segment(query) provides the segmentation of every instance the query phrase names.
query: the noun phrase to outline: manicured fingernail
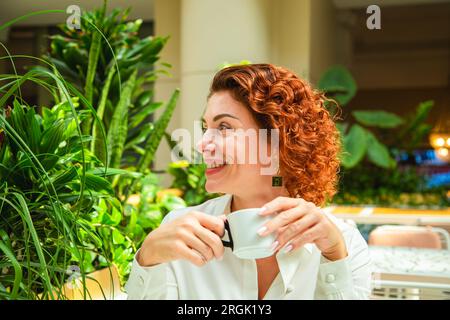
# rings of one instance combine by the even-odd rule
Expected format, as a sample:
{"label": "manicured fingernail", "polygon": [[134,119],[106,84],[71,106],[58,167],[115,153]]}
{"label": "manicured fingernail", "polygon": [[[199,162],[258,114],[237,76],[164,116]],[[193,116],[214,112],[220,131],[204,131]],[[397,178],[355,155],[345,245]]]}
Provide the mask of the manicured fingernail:
{"label": "manicured fingernail", "polygon": [[256,232],[260,235],[262,235],[267,229],[267,227],[265,226],[263,226]]}
{"label": "manicured fingernail", "polygon": [[264,214],[264,213],[267,209],[268,208],[264,206],[260,208],[262,209],[259,211],[260,216],[261,215]]}
{"label": "manicured fingernail", "polygon": [[276,241],[272,244],[271,249],[271,251],[276,251],[274,250],[278,247],[279,243],[280,242]]}
{"label": "manicured fingernail", "polygon": [[290,244],[284,248],[284,252],[286,253],[290,252],[293,248],[294,247]]}

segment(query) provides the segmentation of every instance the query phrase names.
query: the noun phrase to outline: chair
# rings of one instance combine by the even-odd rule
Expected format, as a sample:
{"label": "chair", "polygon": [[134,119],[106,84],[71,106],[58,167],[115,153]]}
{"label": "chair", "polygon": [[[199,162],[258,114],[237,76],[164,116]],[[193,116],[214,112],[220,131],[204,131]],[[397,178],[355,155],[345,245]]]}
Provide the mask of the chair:
{"label": "chair", "polygon": [[375,228],[369,235],[369,245],[386,246],[395,246],[420,248],[443,249],[450,250],[450,238],[449,234],[445,229],[426,226],[411,226],[389,225],[386,225]]}
{"label": "chair", "polygon": [[422,281],[386,280],[377,280],[372,283],[373,287],[370,299],[375,300],[390,300],[394,299],[399,300],[450,300],[450,284],[446,283],[437,283]]}

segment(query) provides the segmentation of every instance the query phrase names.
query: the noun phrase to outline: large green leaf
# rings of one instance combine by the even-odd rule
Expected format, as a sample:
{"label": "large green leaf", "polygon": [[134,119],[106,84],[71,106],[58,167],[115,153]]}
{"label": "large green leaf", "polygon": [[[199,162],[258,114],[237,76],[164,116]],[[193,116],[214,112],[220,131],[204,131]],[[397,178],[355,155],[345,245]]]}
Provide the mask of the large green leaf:
{"label": "large green leaf", "polygon": [[368,110],[366,111],[353,111],[352,114],[358,122],[362,124],[367,126],[371,126],[383,128],[393,128],[397,127],[402,124],[403,124],[404,120],[400,117],[393,113],[388,112],[381,110]]}
{"label": "large green leaf", "polygon": [[177,88],[172,95],[168,103],[164,112],[156,123],[152,134],[145,147],[146,153],[141,159],[138,166],[138,172],[144,172],[148,167],[152,161],[156,151],[163,136],[176,106],[180,91]]}
{"label": "large green leaf", "polygon": [[125,240],[125,238],[117,229],[113,229],[112,232],[112,236],[113,244],[118,245],[123,244]]}
{"label": "large green leaf", "polygon": [[69,65],[72,70],[77,70],[78,67],[85,68],[88,60],[88,55],[86,50],[80,48],[78,44],[71,42],[69,42],[65,47],[63,50],[63,57],[65,62]]}
{"label": "large green leaf", "polygon": [[395,160],[390,156],[388,148],[377,140],[377,139],[371,132],[367,132],[367,154],[370,161],[376,165],[380,167],[388,169],[393,168],[396,164]]}
{"label": "large green leaf", "polygon": [[148,105],[144,107],[134,116],[133,117],[131,122],[130,123],[130,128],[134,128],[141,124],[147,117],[163,105],[163,103],[159,102],[154,102],[156,103],[151,103]]}
{"label": "large green leaf", "polygon": [[144,125],[138,130],[136,130],[135,134],[132,135],[134,136],[129,137],[124,149],[129,149],[134,147],[146,141],[151,133],[154,129],[154,127],[153,123],[149,123],[145,125]]}
{"label": "large green leaf", "polygon": [[425,121],[428,116],[429,112],[430,112],[434,105],[434,101],[432,100],[426,100],[428,101],[421,102],[418,107],[417,106],[416,112],[411,122],[410,121],[410,126],[413,130],[417,125],[419,125]]}
{"label": "large green leaf", "polygon": [[[28,136],[25,131],[27,127],[26,120],[26,115],[24,109],[15,99],[14,103],[14,107],[12,111],[11,112],[10,116],[7,120],[17,135],[21,137],[24,141],[28,141]],[[15,143],[11,143],[11,148],[16,152],[18,148]],[[9,134],[10,135],[12,135],[12,132],[8,132],[7,128],[5,126],[5,132]]]}
{"label": "large green leaf", "polygon": [[411,134],[411,138],[408,145],[411,148],[416,148],[431,132],[433,127],[429,124],[424,123],[420,124],[419,124]]}
{"label": "large green leaf", "polygon": [[410,118],[409,116],[407,123],[398,136],[398,139],[400,142],[405,140],[406,135],[412,134],[413,136],[412,140],[409,147],[414,147],[416,143],[420,141],[428,132],[428,126],[424,123],[428,116],[434,105],[434,100],[428,100],[420,103],[415,112]]}
{"label": "large green leaf", "polygon": [[141,108],[151,103],[154,93],[155,92],[148,90],[144,91],[137,97],[135,104],[136,108],[140,109]]}
{"label": "large green leaf", "polygon": [[102,38],[100,32],[95,31],[93,35],[89,53],[88,69],[86,78],[85,87],[84,86],[86,98],[92,105],[93,100],[94,82],[97,66],[100,55]]}
{"label": "large green leaf", "polygon": [[41,146],[41,151],[44,153],[53,153],[61,142],[62,142],[64,135],[65,130],[65,126],[64,121],[60,120],[56,122],[55,122],[53,127],[49,127],[48,129],[44,131],[42,135]]}
{"label": "large green leaf", "polygon": [[52,63],[61,74],[63,74],[66,80],[73,81],[77,80],[79,75],[66,64],[66,62],[65,62],[53,57],[48,57],[47,59]]}
{"label": "large green leaf", "polygon": [[64,187],[69,183],[73,181],[78,175],[77,171],[75,167],[71,167],[70,169],[66,170],[62,170],[55,176],[51,178],[51,184],[52,182],[56,190],[58,190]]}
{"label": "large green leaf", "polygon": [[51,41],[50,45],[51,51],[52,54],[60,58],[64,57],[63,56],[63,51],[64,49],[70,41],[71,40],[67,38],[60,35],[54,35],[50,37]]}
{"label": "large green leaf", "polygon": [[[94,97],[94,93],[95,85],[94,85],[97,67],[99,61],[101,49],[102,37],[99,31],[95,31],[92,37],[92,40],[90,44],[88,66],[84,90],[85,95],[88,102],[92,105]],[[90,133],[92,121],[92,118],[90,117],[83,122],[83,133],[88,134]],[[100,21],[103,20],[104,11],[102,10],[100,13]]]}
{"label": "large green leaf", "polygon": [[105,190],[112,194],[113,192],[111,184],[109,181],[99,176],[92,174],[90,174],[86,173],[85,178],[85,182],[87,189],[91,189],[97,191]]}
{"label": "large green leaf", "polygon": [[41,134],[40,123],[39,119],[36,114],[34,109],[29,107],[23,106],[16,100],[14,100],[14,107],[8,120],[14,130],[27,144],[33,153],[39,153],[39,143],[41,139]]}
{"label": "large green leaf", "polygon": [[344,144],[344,148],[341,160],[342,165],[347,168],[351,168],[358,164],[363,158],[366,152],[367,148],[367,131],[356,123],[351,128],[348,134],[343,138]]}
{"label": "large green leaf", "polygon": [[105,174],[105,168],[99,167],[95,168],[88,171],[86,172],[88,173],[99,176],[104,176],[123,175],[132,177],[137,178],[142,176],[142,174],[137,172],[122,169],[112,168],[108,167]]}
{"label": "large green leaf", "polygon": [[136,79],[137,70],[135,70],[125,84],[119,102],[116,107],[114,113],[107,136],[108,153],[110,157],[109,165],[112,167],[119,167],[121,162],[123,150],[127,135],[128,129],[128,115],[131,98]]}
{"label": "large green leaf", "polygon": [[357,90],[357,86],[355,81],[353,77],[349,71],[344,67],[339,65],[330,68],[324,73],[318,83],[319,89],[326,92],[327,97],[332,98],[338,102],[341,106],[349,103],[351,99],[355,96]]}
{"label": "large green leaf", "polygon": [[102,215],[102,219],[101,223],[108,225],[115,226],[119,225],[122,218],[122,215],[120,210],[118,210],[116,206],[112,206],[108,212],[106,212]]}
{"label": "large green leaf", "polygon": [[172,195],[168,194],[164,194],[160,201],[162,206],[164,206],[169,212],[173,210],[186,207],[186,203],[185,202],[182,198]]}
{"label": "large green leaf", "polygon": [[41,131],[40,124],[38,119],[39,119],[34,109],[35,108],[32,108],[28,110],[27,115],[27,127],[23,129],[25,129],[27,133],[28,137],[28,141],[30,149],[35,153],[39,153],[39,143],[41,139]]}
{"label": "large green leaf", "polygon": [[[91,151],[97,156],[104,162],[106,162],[106,155],[107,151],[104,147],[105,143],[99,137],[101,133],[101,127],[100,123],[94,123],[92,132],[92,136],[93,140],[91,146]],[[97,110],[97,115],[100,121],[102,122],[105,111],[106,105],[111,83],[116,70],[113,66],[111,66],[101,92],[101,95]]]}
{"label": "large green leaf", "polygon": [[119,64],[120,68],[128,68],[132,66],[136,66],[138,63],[147,64],[152,64],[158,60],[158,54],[162,49],[168,38],[152,37],[148,37],[141,40],[130,49],[121,52],[118,56]]}

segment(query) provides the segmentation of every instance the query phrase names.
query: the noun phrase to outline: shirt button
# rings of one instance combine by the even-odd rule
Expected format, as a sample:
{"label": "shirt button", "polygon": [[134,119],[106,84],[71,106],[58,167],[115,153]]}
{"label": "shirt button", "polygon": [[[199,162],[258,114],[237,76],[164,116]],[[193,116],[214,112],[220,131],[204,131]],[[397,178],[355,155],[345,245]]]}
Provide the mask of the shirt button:
{"label": "shirt button", "polygon": [[295,288],[291,285],[288,285],[286,289],[286,293],[291,293],[294,289]]}
{"label": "shirt button", "polygon": [[333,283],[336,279],[335,275],[333,274],[327,274],[326,278],[326,282],[329,283]]}

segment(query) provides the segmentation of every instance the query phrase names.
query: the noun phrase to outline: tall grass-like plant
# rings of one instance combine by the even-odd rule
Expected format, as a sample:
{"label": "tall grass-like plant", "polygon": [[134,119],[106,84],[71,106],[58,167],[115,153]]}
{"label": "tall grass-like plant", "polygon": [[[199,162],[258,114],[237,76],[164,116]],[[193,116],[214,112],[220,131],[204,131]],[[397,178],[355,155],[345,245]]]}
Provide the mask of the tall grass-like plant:
{"label": "tall grass-like plant", "polygon": [[[178,196],[148,197],[149,189],[153,193],[160,189],[149,168],[177,102],[179,91],[174,92],[160,118],[154,122],[149,121],[153,112],[165,104],[153,101],[151,85],[162,70],[155,70],[154,65],[167,38],[151,37],[141,39],[136,35],[143,21],[126,22],[127,11],[115,10],[107,17],[105,5],[101,10],[82,13],[82,31],[72,31],[62,26],[65,35],[52,37],[50,54],[43,59],[24,56],[10,56],[3,44],[8,56],[0,58],[10,60],[27,58],[40,61],[41,65],[33,68],[24,75],[12,74],[0,75],[0,270],[0,299],[42,299],[65,298],[64,285],[73,266],[79,267],[83,284],[89,272],[114,264],[118,269],[123,283],[128,275],[136,248],[150,230],[158,226],[164,214],[176,207],[186,205]],[[40,106],[39,110],[22,99],[20,89],[25,81],[35,82],[49,92],[55,102],[51,108]],[[129,196],[141,192],[146,195],[137,207],[130,204]],[[56,13],[62,10],[51,10],[26,15]],[[89,299],[89,293],[83,285],[84,296]]]}
{"label": "tall grass-like plant", "polygon": [[[83,129],[89,126],[92,137],[89,148],[92,154],[102,161],[106,167],[121,168],[131,173],[138,173],[138,176],[131,174],[118,176],[108,175],[116,195],[122,207],[122,220],[114,227],[121,228],[138,246],[141,242],[143,235],[158,225],[170,201],[182,203],[182,199],[173,195],[166,199],[154,197],[142,199],[142,195],[149,189],[158,188],[156,179],[148,179],[152,175],[150,167],[158,147],[166,133],[166,129],[177,103],[180,90],[175,90],[167,103],[155,102],[153,98],[153,84],[160,74],[168,74],[166,69],[171,66],[166,63],[159,63],[159,55],[169,37],[150,37],[140,38],[138,34],[143,20],[127,21],[128,10],[113,9],[108,15],[104,5],[101,9],[83,13],[81,21],[81,30],[71,30],[65,26],[61,26],[62,35],[51,36],[51,49],[45,59],[55,65],[57,69],[73,86],[87,97],[90,91],[93,99],[82,105],[91,104],[96,113],[87,112],[83,124]],[[161,213],[153,215],[151,224],[147,223],[149,206]],[[154,111],[165,108],[158,119],[153,118]],[[138,204],[130,205],[140,195],[142,200]],[[101,127],[105,128],[106,141],[101,134]],[[93,64],[96,63],[95,76],[92,77]],[[94,115],[101,121],[92,121]],[[115,210],[110,205],[108,210]]]}
{"label": "tall grass-like plant", "polygon": [[[94,166],[104,167],[100,161],[93,156],[85,146],[90,137],[81,135],[79,124],[78,101],[81,97],[74,94],[59,75],[40,70],[33,70],[23,75],[0,75],[0,269],[0,299],[60,299],[65,298],[63,287],[67,279],[67,271],[70,265],[77,265],[84,283],[88,271],[84,262],[94,255],[106,256],[98,233],[91,223],[89,213],[94,211],[94,206],[100,199],[113,200],[113,192],[110,182],[104,177],[105,171],[86,171],[87,160]],[[29,106],[17,94],[19,87],[26,81],[32,81],[59,95],[58,100],[64,101],[50,108],[42,107],[41,114],[36,113],[36,108]],[[47,80],[51,76],[57,85],[49,85]],[[85,291],[86,299],[89,293]]]}
{"label": "tall grass-like plant", "polygon": [[[8,55],[0,58],[11,62],[15,74],[0,74],[0,299],[66,299],[66,283],[70,274],[77,268],[83,297],[89,298],[90,294],[85,284],[90,272],[100,267],[112,267],[112,261],[119,264],[119,270],[126,270],[136,249],[132,241],[114,225],[114,212],[119,211],[120,222],[122,215],[122,208],[107,177],[113,175],[137,175],[117,169],[109,169],[88,149],[92,137],[83,134],[79,124],[85,119],[93,116],[106,151],[106,135],[102,124],[91,104],[75,85],[66,81],[54,65],[38,58],[21,55],[11,56],[5,46],[0,43]],[[42,106],[40,115],[37,108],[30,106],[21,98],[21,86],[27,81],[32,81],[47,90],[58,104],[50,108]],[[44,63],[47,68],[37,67],[22,75],[18,75],[13,60],[23,58]],[[5,24],[0,29],[32,15],[65,12],[64,10],[49,10],[25,15]],[[113,247],[109,244],[110,239],[124,239]],[[120,259],[116,256],[120,250],[131,253]],[[99,215],[102,205],[109,209]],[[79,105],[79,100],[83,104],[85,111]],[[116,211],[110,211],[115,206]]]}

